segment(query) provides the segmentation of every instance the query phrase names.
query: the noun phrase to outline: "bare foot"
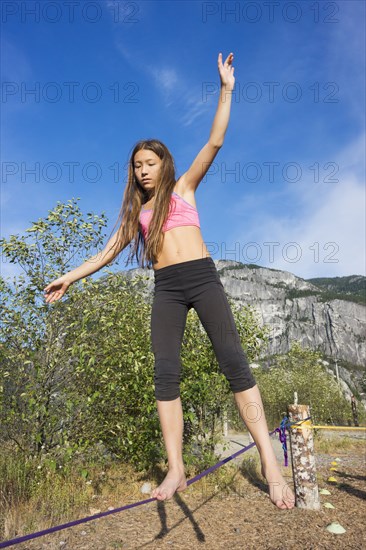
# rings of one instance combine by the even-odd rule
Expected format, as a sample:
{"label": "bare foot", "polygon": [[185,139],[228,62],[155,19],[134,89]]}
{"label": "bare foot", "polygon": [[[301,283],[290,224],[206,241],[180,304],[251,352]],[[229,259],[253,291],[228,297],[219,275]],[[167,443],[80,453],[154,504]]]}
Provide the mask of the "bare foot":
{"label": "bare foot", "polygon": [[151,498],[157,498],[157,500],[163,500],[170,499],[176,491],[180,492],[186,489],[187,487],[186,479],[184,471],[180,470],[169,470],[165,478],[161,484],[151,492]]}
{"label": "bare foot", "polygon": [[262,465],[261,471],[263,476],[267,481],[269,485],[270,497],[271,501],[280,509],[292,509],[295,504],[295,497],[293,493],[288,485],[284,479],[279,468],[277,464],[265,467]]}

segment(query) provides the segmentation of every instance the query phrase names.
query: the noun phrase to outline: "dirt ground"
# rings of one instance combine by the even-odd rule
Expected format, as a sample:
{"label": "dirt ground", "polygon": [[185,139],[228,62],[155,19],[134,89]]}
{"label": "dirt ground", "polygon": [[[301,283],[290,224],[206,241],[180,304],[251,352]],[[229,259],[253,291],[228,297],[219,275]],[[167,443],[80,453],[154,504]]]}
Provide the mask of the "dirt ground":
{"label": "dirt ground", "polygon": [[[366,549],[365,519],[366,515],[366,491],[365,446],[359,445],[351,450],[328,454],[316,453],[318,489],[327,488],[331,495],[320,495],[321,507],[320,511],[307,511],[296,508],[292,510],[280,510],[271,503],[265,482],[250,465],[250,456],[258,455],[256,448],[240,455],[234,460],[237,467],[232,480],[226,487],[217,488],[209,482],[210,475],[188,487],[186,491],[175,494],[169,502],[153,501],[143,505],[37,538],[32,541],[12,546],[20,550],[55,550],[60,548],[70,550],[155,549],[252,549],[271,550]],[[149,494],[131,495],[131,499],[126,501],[97,503],[98,510],[92,508],[83,514],[75,515],[73,520],[107,510],[111,506],[116,508],[141,500],[148,499]],[[272,436],[273,445],[285,478],[292,488],[291,456],[289,450],[289,466],[285,469],[280,441]],[[221,457],[229,456],[240,449],[239,442],[246,444],[244,435],[230,435],[226,438],[231,445]],[[339,535],[330,533],[325,529],[332,521],[341,524],[347,532]],[[335,473],[330,471],[330,462],[336,457],[340,459]],[[338,480],[336,484],[326,481],[331,474]],[[326,502],[333,504],[334,510],[323,507]],[[246,456],[245,469],[241,464]]]}

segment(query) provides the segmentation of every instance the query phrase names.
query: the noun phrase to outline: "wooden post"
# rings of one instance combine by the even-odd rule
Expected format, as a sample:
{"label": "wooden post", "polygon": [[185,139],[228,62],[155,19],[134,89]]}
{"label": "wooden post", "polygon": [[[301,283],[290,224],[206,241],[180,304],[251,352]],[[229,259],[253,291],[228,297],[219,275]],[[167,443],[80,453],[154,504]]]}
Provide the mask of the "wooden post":
{"label": "wooden post", "polygon": [[[294,479],[295,493],[295,503],[297,507],[307,509],[318,510],[320,506],[319,494],[316,476],[316,468],[314,452],[313,435],[313,431],[311,428],[311,419],[299,425],[303,427],[299,430],[295,425],[289,428],[292,465]],[[290,423],[300,421],[310,416],[309,406],[305,405],[292,404],[288,406],[288,415]],[[309,428],[304,427],[309,425]]]}

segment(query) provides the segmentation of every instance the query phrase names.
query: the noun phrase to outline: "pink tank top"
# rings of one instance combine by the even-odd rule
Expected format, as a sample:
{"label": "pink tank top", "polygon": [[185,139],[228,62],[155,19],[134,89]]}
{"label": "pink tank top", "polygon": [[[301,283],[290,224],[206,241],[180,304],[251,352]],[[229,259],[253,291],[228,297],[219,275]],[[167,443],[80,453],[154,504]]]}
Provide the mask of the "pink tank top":
{"label": "pink tank top", "polygon": [[[171,209],[167,219],[163,225],[163,232],[169,231],[170,229],[181,226],[188,226],[192,225],[200,227],[200,223],[197,209],[191,205],[181,197],[177,193],[173,192],[170,201],[170,207]],[[149,224],[151,220],[153,212],[153,209],[141,209],[139,218],[144,238],[146,240]]]}

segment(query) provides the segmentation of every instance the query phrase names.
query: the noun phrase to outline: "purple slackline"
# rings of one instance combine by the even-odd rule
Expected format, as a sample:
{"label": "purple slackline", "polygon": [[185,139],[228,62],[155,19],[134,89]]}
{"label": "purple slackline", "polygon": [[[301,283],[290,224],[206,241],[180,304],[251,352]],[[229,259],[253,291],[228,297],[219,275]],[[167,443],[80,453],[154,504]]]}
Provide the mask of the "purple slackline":
{"label": "purple slackline", "polygon": [[[54,532],[61,530],[102,517],[119,512],[157,500],[156,497],[154,497],[134,503],[100,513],[53,527],[37,532],[6,541],[0,543],[0,548],[4,548]],[[193,478],[187,481],[187,486],[188,486],[217,469],[219,467],[233,459],[242,453],[245,452],[255,445],[254,442],[244,447],[232,455],[220,461],[216,464],[202,472]],[[281,423],[281,429],[277,428],[268,434],[272,435],[277,432],[280,432],[280,439],[285,450],[284,444],[281,438],[285,433],[284,438],[286,443],[286,439],[285,429],[293,424],[286,423],[287,417],[284,417]],[[287,451],[286,449],[285,460],[285,464],[287,467]]]}

